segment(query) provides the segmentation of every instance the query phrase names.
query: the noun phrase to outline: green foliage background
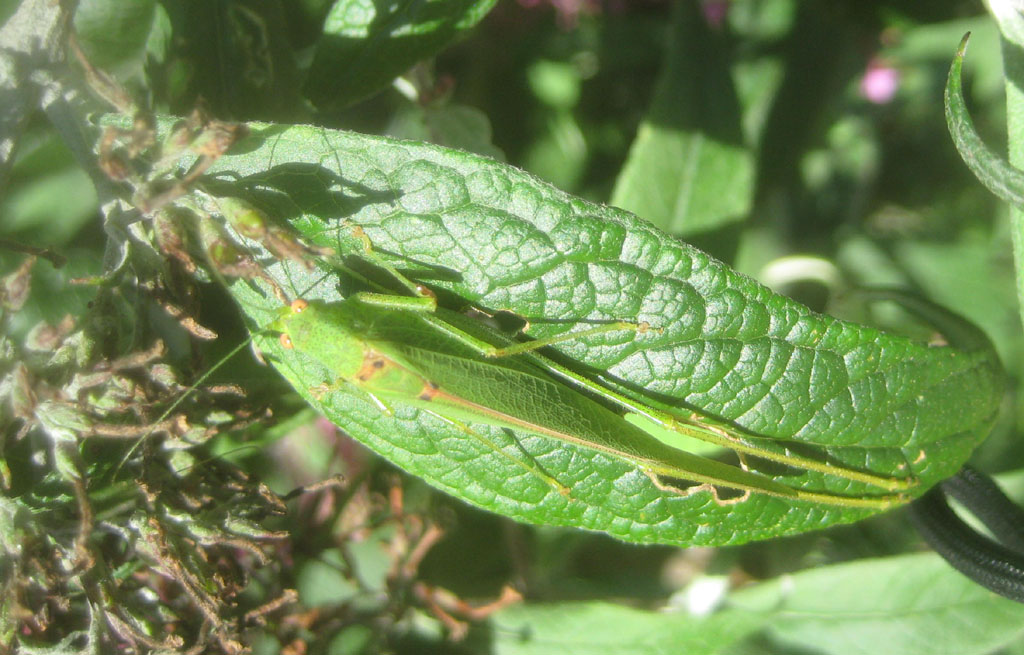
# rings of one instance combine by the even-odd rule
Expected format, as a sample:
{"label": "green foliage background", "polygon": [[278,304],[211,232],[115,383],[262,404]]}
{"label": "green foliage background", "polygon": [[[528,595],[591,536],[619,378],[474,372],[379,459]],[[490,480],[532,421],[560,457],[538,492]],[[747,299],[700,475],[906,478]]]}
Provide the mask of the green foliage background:
{"label": "green foliage background", "polygon": [[[398,2],[376,16],[377,4],[341,1],[184,3],[147,1],[81,0],[73,20],[86,55],[161,114],[187,115],[201,98],[217,119],[306,124],[430,142],[504,160],[586,200],[623,207],[816,310],[927,340],[932,333],[901,309],[858,304],[848,292],[866,285],[909,289],[971,319],[990,336],[1011,378],[1000,422],[971,460],[1024,499],[1024,454],[1019,441],[1021,336],[1008,211],[964,166],[947,133],[941,96],[950,62],[963,32],[974,33],[964,69],[968,103],[981,136],[994,147],[1006,138],[999,27],[977,2],[736,0],[732,2],[626,3]],[[823,531],[713,550],[629,545],[600,534],[518,524],[461,503],[396,470],[318,420],[277,374],[244,352],[215,373],[215,381],[240,385],[250,405],[268,409],[275,420],[255,421],[202,441],[194,457],[220,456],[281,493],[340,472],[348,477],[351,491],[315,508],[299,505],[272,527],[293,535],[273,568],[251,577],[250,596],[294,587],[299,600],[287,617],[312,609],[332,618],[302,630],[274,613],[268,624],[247,624],[236,639],[269,654],[301,639],[316,653],[398,652],[1023,653],[1024,611],[963,579],[922,547],[900,510]],[[70,280],[96,278],[116,256],[106,183],[90,166],[94,135],[70,122],[41,95],[22,90],[23,112],[0,206],[0,239],[56,252],[67,260],[61,268],[39,258],[24,306],[3,316],[12,344],[32,340],[35,326],[95,315],[96,286]],[[200,344],[141,289],[122,295],[104,319],[118,325],[90,361],[115,359],[161,338],[182,385],[190,383],[246,335],[235,304],[216,282],[188,283],[196,317],[221,338]],[[43,543],[45,530],[74,532],[70,487],[51,477],[30,500],[46,519],[31,520],[12,500],[26,489],[12,485],[1,509],[6,571],[16,570],[21,544]],[[466,639],[455,645],[414,584],[441,587],[480,604],[511,582],[526,594],[526,601],[473,623]],[[379,519],[399,486],[406,512],[445,529],[407,579],[393,573],[407,525]],[[24,652],[65,639],[68,651],[99,647],[100,637],[34,625],[18,612],[36,602],[28,592],[3,606],[3,644],[30,625],[19,646]],[[34,455],[15,437],[18,411],[2,415],[14,480]],[[872,102],[862,89],[873,74],[899,78],[892,97]],[[24,253],[0,248],[0,273],[11,274],[24,260]],[[0,2],[5,21],[33,3]],[[86,462],[105,462],[102,453],[81,447]],[[58,592],[76,600],[84,592],[73,586]],[[80,80],[80,67],[54,68]],[[399,85],[389,81],[416,64]]]}

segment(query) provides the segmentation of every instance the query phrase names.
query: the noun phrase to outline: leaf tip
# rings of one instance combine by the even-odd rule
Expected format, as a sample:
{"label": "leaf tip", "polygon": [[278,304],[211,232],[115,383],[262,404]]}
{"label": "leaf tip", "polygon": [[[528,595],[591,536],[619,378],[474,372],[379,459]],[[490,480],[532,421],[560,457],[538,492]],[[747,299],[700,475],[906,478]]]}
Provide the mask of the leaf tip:
{"label": "leaf tip", "polygon": [[965,33],[960,42],[957,50],[956,57],[961,60],[965,55],[967,45],[971,36],[971,32],[969,31]]}

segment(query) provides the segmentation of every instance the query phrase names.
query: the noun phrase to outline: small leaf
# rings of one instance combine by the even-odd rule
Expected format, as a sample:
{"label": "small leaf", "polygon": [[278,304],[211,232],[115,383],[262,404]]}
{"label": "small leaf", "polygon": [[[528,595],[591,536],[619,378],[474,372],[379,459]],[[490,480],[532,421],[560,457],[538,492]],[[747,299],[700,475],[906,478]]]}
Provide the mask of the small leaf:
{"label": "small leaf", "polygon": [[988,148],[977,134],[964,100],[962,88],[962,65],[970,33],[966,33],[962,39],[956,55],[951,66],[945,91],[945,107],[947,123],[955,145],[962,158],[981,183],[999,198],[1019,208],[1024,208],[1024,172],[1012,166],[1005,158]]}
{"label": "small leaf", "polygon": [[14,271],[0,278],[0,307],[15,312],[20,311],[28,298],[31,287],[32,269],[36,260],[36,256],[27,256]]}

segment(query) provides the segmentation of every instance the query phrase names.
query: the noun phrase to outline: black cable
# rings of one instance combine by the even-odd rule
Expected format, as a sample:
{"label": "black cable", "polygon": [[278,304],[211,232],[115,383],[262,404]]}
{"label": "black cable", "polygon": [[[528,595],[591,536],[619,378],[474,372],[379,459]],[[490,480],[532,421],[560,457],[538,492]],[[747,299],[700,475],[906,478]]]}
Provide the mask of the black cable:
{"label": "black cable", "polygon": [[958,474],[944,481],[942,487],[947,496],[957,501],[981,521],[1003,545],[1024,553],[1024,510],[1007,497],[995,483],[991,477],[978,471],[972,467],[965,465]]}
{"label": "black cable", "polygon": [[[910,515],[915,526],[929,545],[955,568],[973,581],[1007,598],[1024,603],[1024,553],[1014,548],[1024,548],[1024,511],[1007,498],[989,477],[965,466],[957,475],[937,486],[912,503]],[[962,503],[1004,543],[997,542],[979,533],[965,523],[949,506],[946,500],[947,494]]]}

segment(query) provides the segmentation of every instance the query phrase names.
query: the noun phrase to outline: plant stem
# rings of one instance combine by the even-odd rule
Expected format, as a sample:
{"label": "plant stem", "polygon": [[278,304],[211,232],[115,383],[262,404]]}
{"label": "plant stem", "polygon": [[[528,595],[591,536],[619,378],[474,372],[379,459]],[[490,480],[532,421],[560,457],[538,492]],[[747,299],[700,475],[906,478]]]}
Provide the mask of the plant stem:
{"label": "plant stem", "polygon": [[[1024,16],[1011,0],[985,0],[989,10],[1000,27],[1003,58],[1007,108],[1007,131],[1008,157],[1011,164],[1018,169],[1024,169]],[[1024,210],[1010,207],[1011,229],[1019,310],[1024,322]]]}

